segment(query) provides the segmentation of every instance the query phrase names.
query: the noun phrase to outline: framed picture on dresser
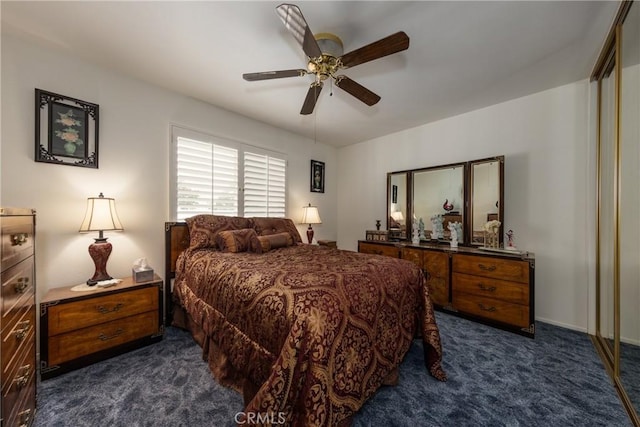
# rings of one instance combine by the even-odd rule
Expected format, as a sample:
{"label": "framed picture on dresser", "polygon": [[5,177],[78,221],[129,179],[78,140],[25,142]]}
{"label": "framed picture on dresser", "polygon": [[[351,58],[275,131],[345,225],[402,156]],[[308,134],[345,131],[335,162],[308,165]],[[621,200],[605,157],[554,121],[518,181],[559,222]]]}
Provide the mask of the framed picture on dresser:
{"label": "framed picture on dresser", "polygon": [[98,139],[99,105],[35,88],[35,161],[93,168],[98,168]]}

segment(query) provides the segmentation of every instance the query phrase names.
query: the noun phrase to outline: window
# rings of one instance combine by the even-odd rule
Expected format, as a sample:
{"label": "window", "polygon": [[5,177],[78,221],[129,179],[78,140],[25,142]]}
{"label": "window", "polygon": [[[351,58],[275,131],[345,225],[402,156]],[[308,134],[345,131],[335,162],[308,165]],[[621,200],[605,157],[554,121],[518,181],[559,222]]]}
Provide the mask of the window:
{"label": "window", "polygon": [[172,130],[172,180],[171,184],[172,214],[178,221],[199,214],[209,214],[236,216],[247,216],[282,217],[286,216],[286,159],[284,155],[267,151],[220,138],[198,133],[174,126]]}

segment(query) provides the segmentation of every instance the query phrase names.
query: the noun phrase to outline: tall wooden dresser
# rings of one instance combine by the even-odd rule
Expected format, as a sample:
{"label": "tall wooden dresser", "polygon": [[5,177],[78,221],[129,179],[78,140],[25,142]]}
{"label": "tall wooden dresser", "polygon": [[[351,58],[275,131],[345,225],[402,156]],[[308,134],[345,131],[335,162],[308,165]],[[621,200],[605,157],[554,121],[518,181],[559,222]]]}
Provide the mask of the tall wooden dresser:
{"label": "tall wooden dresser", "polygon": [[0,325],[2,341],[0,347],[1,369],[0,373],[1,391],[0,419],[3,427],[30,426],[34,419],[36,404],[36,365],[35,342],[36,335],[35,300],[35,264],[34,259],[35,211],[30,209],[12,208],[0,208],[1,240],[1,275],[2,287],[0,295]]}

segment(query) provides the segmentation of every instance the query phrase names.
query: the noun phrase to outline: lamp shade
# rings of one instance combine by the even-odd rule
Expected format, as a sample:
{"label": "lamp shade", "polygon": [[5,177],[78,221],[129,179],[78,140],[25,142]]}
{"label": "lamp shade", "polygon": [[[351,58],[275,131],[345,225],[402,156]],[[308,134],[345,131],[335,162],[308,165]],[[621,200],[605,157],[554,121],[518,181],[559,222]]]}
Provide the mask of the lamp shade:
{"label": "lamp shade", "polygon": [[404,220],[404,219],[403,215],[401,211],[397,211],[392,213],[391,212],[391,217],[395,220],[399,222]]}
{"label": "lamp shade", "polygon": [[115,199],[111,198],[105,198],[101,192],[98,197],[91,197],[87,199],[87,207],[84,219],[80,227],[80,232],[103,231],[122,231],[123,229],[117,214],[115,204]]}
{"label": "lamp shade", "polygon": [[302,224],[321,224],[322,222],[318,212],[318,208],[309,204],[309,206],[303,207],[303,213],[302,218],[300,222]]}

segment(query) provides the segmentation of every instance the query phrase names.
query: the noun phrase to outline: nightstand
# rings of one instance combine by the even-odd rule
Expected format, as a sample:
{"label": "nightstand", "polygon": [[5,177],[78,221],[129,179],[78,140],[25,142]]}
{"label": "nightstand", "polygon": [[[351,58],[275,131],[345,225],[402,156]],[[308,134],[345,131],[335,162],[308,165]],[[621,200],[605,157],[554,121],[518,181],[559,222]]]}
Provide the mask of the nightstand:
{"label": "nightstand", "polygon": [[86,291],[73,291],[78,286],[72,286],[50,289],[40,304],[40,342],[41,376],[42,380],[88,365],[161,340],[165,329],[162,322],[163,292],[163,280],[154,274],[154,280],[135,284],[130,276],[114,286],[106,288],[96,288]]}
{"label": "nightstand", "polygon": [[332,240],[319,240],[317,241],[319,245],[326,246],[333,248],[337,248],[337,242]]}

